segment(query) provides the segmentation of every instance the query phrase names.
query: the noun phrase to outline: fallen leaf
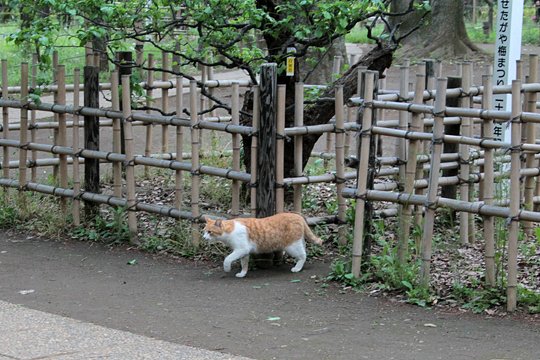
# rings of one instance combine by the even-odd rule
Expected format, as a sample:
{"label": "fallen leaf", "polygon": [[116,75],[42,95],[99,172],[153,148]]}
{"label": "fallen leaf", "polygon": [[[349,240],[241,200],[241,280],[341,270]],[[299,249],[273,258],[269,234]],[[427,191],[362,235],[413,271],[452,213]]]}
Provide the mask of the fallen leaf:
{"label": "fallen leaf", "polygon": [[424,327],[429,327],[436,328],[437,326],[437,325],[430,323],[426,323],[425,322]]}
{"label": "fallen leaf", "polygon": [[35,292],[35,290],[31,289],[27,290],[22,290],[18,292],[23,295],[30,294]]}
{"label": "fallen leaf", "polygon": [[276,321],[280,320],[280,317],[269,317],[268,316],[267,321]]}
{"label": "fallen leaf", "polygon": [[137,264],[137,260],[135,259],[131,259],[133,260],[130,260],[126,263],[129,265],[133,265]]}

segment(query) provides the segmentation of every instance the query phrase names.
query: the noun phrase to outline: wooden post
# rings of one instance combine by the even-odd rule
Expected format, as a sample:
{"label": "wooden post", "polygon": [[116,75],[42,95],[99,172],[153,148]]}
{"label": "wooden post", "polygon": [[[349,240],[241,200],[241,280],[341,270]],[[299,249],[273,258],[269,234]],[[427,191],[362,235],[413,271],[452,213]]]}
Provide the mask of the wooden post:
{"label": "wooden post", "polygon": [[[37,77],[38,59],[37,54],[33,54],[32,58],[31,77],[31,87],[36,90],[37,84]],[[30,118],[30,128],[31,128],[30,132],[31,142],[36,143],[36,131],[35,127],[36,119],[36,111],[31,109]],[[31,167],[31,182],[37,182],[37,166],[35,166],[37,159],[37,151],[33,150],[31,152],[31,161],[34,166]]]}
{"label": "wooden post", "polygon": [[363,248],[364,232],[364,215],[367,198],[368,172],[372,122],[373,108],[369,105],[373,100],[373,94],[375,78],[374,72],[369,71],[365,73],[364,89],[364,106],[359,107],[359,120],[362,119],[362,127],[357,155],[359,162],[357,177],[357,183],[356,196],[354,233],[352,253],[352,272],[355,277],[359,277],[360,273]]}
{"label": "wooden post", "polygon": [[200,234],[198,220],[200,216],[199,205],[200,170],[199,137],[197,105],[199,98],[196,80],[190,80],[190,111],[191,133],[191,151],[192,155],[191,182],[191,209],[193,218],[192,227],[192,243],[194,246],[198,246],[200,242]]}
{"label": "wooden post", "polygon": [[[435,89],[435,67],[434,60],[430,59],[425,59],[423,65],[424,63],[425,81],[425,89],[430,91]],[[424,207],[416,205],[415,208],[414,221],[415,225],[419,228],[423,226],[423,219]],[[425,125],[425,120],[432,119],[432,116],[425,114],[423,124],[422,122],[423,131],[428,132],[432,131],[432,126]],[[418,165],[416,179],[423,179],[425,174],[424,173],[423,166],[419,166]],[[423,152],[429,155],[430,151],[430,146],[428,142],[423,142]],[[425,189],[415,189],[415,194],[422,195],[425,193]],[[426,105],[433,105],[433,100],[425,101]],[[416,252],[420,253],[422,251],[419,245]]]}
{"label": "wooden post", "polygon": [[[402,215],[399,219],[399,239],[397,252],[399,263],[403,265],[407,261],[409,252],[408,245],[410,234],[410,229],[412,221],[412,206],[405,203],[402,207]],[[416,178],[417,170],[417,156],[422,143],[418,140],[412,140],[409,146],[405,174],[405,180],[403,192],[406,194],[414,194],[414,182]],[[425,85],[425,76],[422,72],[416,75],[414,104],[423,104],[423,93]],[[420,132],[423,130],[423,126],[422,115],[418,113],[412,113],[411,131]],[[417,252],[419,248],[419,243],[417,243]]]}
{"label": "wooden post", "polygon": [[[127,75],[132,75],[133,55],[131,51],[119,51],[115,53],[117,65],[116,69],[118,73],[118,83],[121,84],[121,80],[122,76]],[[120,135],[121,143],[121,153],[126,154],[125,145],[124,126],[124,122],[121,120],[120,125],[121,137]],[[123,106],[122,101],[119,102],[120,108],[121,111]],[[94,64],[94,66],[98,66],[98,64]]]}
{"label": "wooden post", "polygon": [[[457,199],[457,185],[446,185],[441,187],[441,196],[445,198]],[[460,124],[444,125],[444,133],[450,135],[454,135],[458,136],[460,133]],[[448,88],[462,88],[462,77],[448,77]],[[444,143],[443,146],[443,153],[458,153],[459,148],[458,144]],[[459,176],[457,167],[456,169],[446,169],[441,172],[443,177]],[[452,99],[448,99],[447,105],[453,107],[457,107],[459,104],[457,97]],[[451,221],[456,221],[456,213],[453,209],[448,212]],[[466,243],[468,236],[468,231],[460,227],[464,231],[465,241]]]}
{"label": "wooden post", "polygon": [[122,110],[124,125],[124,134],[126,150],[126,167],[127,202],[128,220],[128,224],[130,240],[132,244],[138,245],[137,232],[136,205],[136,195],[134,151],[132,124],[130,77],[130,75],[124,75],[121,77],[122,91]]}
{"label": "wooden post", "polygon": [[[111,95],[112,111],[120,111],[119,79],[118,72],[114,71],[111,74]],[[112,166],[113,174],[113,193],[115,197],[122,197],[122,163],[118,162],[113,162]],[[122,130],[123,126],[121,124],[123,119],[115,118],[113,121],[113,153],[122,153]]]}
{"label": "wooden post", "polygon": [[286,84],[279,84],[278,87],[277,120],[277,126],[276,133],[277,137],[276,142],[276,212],[280,213],[284,211],[284,186],[283,182],[284,176],[284,153],[285,127],[286,93]]}
{"label": "wooden post", "polygon": [[448,79],[440,77],[437,81],[437,89],[434,110],[434,121],[431,156],[429,177],[427,199],[425,206],[426,207],[421,250],[421,261],[420,282],[424,287],[429,287],[432,242],[436,205],[435,203],[437,198],[439,185],[440,170],[444,131],[444,113],[446,105],[446,91]]}
{"label": "wooden post", "polygon": [[[294,127],[303,126],[304,122],[304,86],[303,82],[297,82],[295,85],[295,102]],[[302,168],[303,156],[303,138],[300,134],[299,136],[294,136],[294,176],[302,176],[303,172]],[[293,208],[295,212],[302,212],[302,185],[296,183],[293,187]]]}
{"label": "wooden post", "polygon": [[[169,70],[169,57],[167,52],[163,51],[162,54],[162,68],[164,71],[162,71],[162,81],[167,81],[169,76],[168,72],[165,70]],[[164,154],[168,152],[168,142],[169,138],[168,133],[168,125],[164,124],[162,126],[162,141],[161,152]],[[162,95],[161,104],[162,110],[165,114],[169,112],[169,93],[168,89],[164,88],[161,91]]]}
{"label": "wooden post", "polygon": [[[396,155],[398,159],[399,174],[398,187],[403,190],[406,174],[407,152],[407,139],[403,138],[399,138],[396,142]],[[404,101],[408,101],[409,73],[409,60],[405,60],[403,64],[400,67],[400,98]],[[409,113],[406,111],[399,111],[399,123],[398,130],[407,131],[409,126]]]}
{"label": "wooden post", "polygon": [[[6,58],[1,60],[2,80],[2,98],[7,100],[8,96],[8,71],[7,62]],[[10,177],[9,163],[10,157],[10,149],[6,145],[3,149],[3,160],[2,158],[3,177],[7,179]],[[9,139],[10,132],[9,127],[9,107],[2,107],[3,129],[3,139]]]}
{"label": "wooden post", "polygon": [[[66,105],[65,73],[65,66],[60,64],[57,68],[57,83],[58,87],[57,96],[57,104],[62,105]],[[67,146],[67,137],[66,114],[61,112],[58,116],[58,132],[57,145],[62,146]],[[68,187],[68,182],[67,155],[61,154],[59,157],[59,173],[60,187],[64,189]],[[60,197],[60,208],[65,220],[67,213],[66,197]]]}
{"label": "wooden post", "polygon": [[[154,80],[154,71],[151,69],[155,66],[154,59],[154,55],[149,53],[148,58],[148,65],[149,69],[147,72],[147,83],[148,87],[146,91],[146,105],[148,108],[152,107],[153,103],[153,90],[152,88]],[[152,139],[153,128],[153,124],[151,123],[146,124],[145,155],[148,158],[152,152],[153,138]],[[144,174],[147,179],[150,175],[150,167],[145,165],[144,168]],[[147,109],[147,114],[151,113],[150,109]],[[178,118],[181,113],[177,113]]]}
{"label": "wooden post", "polygon": [[[341,67],[342,57],[339,55],[335,56],[334,56],[333,62],[332,75],[332,81],[338,80],[339,76]],[[331,153],[333,146],[335,134],[332,132],[327,132],[326,135],[326,142],[325,153]],[[329,164],[329,160],[328,159],[324,159],[323,163],[325,168],[328,168]]]}
{"label": "wooden post", "polygon": [[[182,207],[183,189],[183,170],[175,170],[175,207],[179,209]],[[176,117],[180,118],[182,113],[183,105],[183,76],[176,76]],[[178,161],[182,161],[182,156],[184,144],[183,140],[184,132],[182,126],[176,125],[176,158]]]}
{"label": "wooden post", "polygon": [[[484,255],[486,270],[486,284],[491,287],[496,287],[495,254],[494,225],[494,216],[483,216],[483,231],[485,243]],[[484,148],[484,158],[483,201],[488,206],[493,205],[494,193],[494,148]],[[493,109],[493,90],[492,75],[485,75],[481,78],[484,91],[482,99],[482,109]],[[494,123],[493,119],[485,119],[482,124],[483,130],[483,139],[490,140],[494,140],[493,128],[494,130]]]}
{"label": "wooden post", "polygon": [[346,222],[346,202],[343,196],[343,192],[345,185],[345,163],[344,144],[345,140],[344,119],[344,99],[343,86],[341,85],[336,88],[335,97],[335,118],[336,122],[335,149],[336,158],[335,162],[336,166],[336,186],[338,210],[337,217],[337,221],[339,225],[338,230],[338,242],[343,245],[347,243],[347,229],[344,225]]}
{"label": "wooden post", "polygon": [[520,172],[521,162],[520,158],[521,152],[520,148],[521,142],[521,80],[514,80],[512,83],[512,104],[511,127],[511,150],[510,199],[509,224],[508,243],[508,267],[507,290],[507,311],[512,312],[516,310],[517,302],[517,267],[518,245],[519,230],[520,198]]}
{"label": "wooden post", "polygon": [[[232,124],[235,125],[239,125],[239,84],[235,81],[232,85],[232,104],[231,108]],[[240,185],[241,185],[239,180],[232,180],[232,193],[231,216],[236,217],[240,215]],[[241,138],[240,134],[234,133],[232,135],[232,148],[233,152],[232,161],[232,169],[235,171],[240,171],[240,156]]]}
{"label": "wooden post", "polygon": [[[80,202],[79,198],[81,186],[80,181],[80,168],[79,170],[80,162],[77,152],[80,151],[79,140],[79,116],[77,112],[73,116],[72,141],[72,146],[75,153],[73,157],[72,172],[73,170],[73,187],[74,193],[72,209],[73,224],[76,226],[80,226]],[[80,93],[79,89],[80,79],[80,69],[74,69],[74,78],[73,82],[74,86],[73,101],[73,105],[76,110],[80,105]]]}
{"label": "wooden post", "polygon": [[[21,147],[19,151],[19,206],[23,214],[26,214],[27,210],[27,204],[24,192],[27,182],[27,150],[26,145],[28,141],[28,108],[25,106],[20,109],[20,132],[19,139]],[[25,104],[28,103],[28,63],[25,62],[21,64],[21,92],[20,97],[21,103]]]}
{"label": "wooden post", "polygon": [[[459,144],[460,167],[459,176],[461,180],[460,187],[460,200],[462,201],[469,202],[470,198],[469,180],[470,172],[470,165],[469,146],[465,144]],[[461,211],[459,214],[460,222],[460,234],[461,244],[464,245],[472,242],[469,236],[469,221],[470,213]],[[464,62],[462,65],[462,86],[463,90],[467,95],[470,91],[471,83],[471,62]],[[461,117],[461,136],[472,137],[471,119],[468,117]],[[458,105],[463,108],[468,108],[472,105],[469,97],[464,97],[459,99]]]}
{"label": "wooden post", "polygon": [[[57,84],[58,80],[58,70],[59,62],[58,51],[54,50],[52,57],[52,77],[53,83]],[[53,178],[56,183],[58,176],[59,166],[54,164],[53,169]],[[56,144],[58,141],[58,128],[53,129],[53,142]],[[58,90],[53,91],[53,102],[57,104],[58,98]],[[54,122],[58,125],[59,119],[59,113],[53,113]],[[54,154],[55,159],[59,155]]]}
{"label": "wooden post", "polygon": [[251,168],[250,189],[251,187],[250,196],[250,206],[251,214],[254,218],[257,213],[257,170],[258,148],[258,140],[259,136],[258,134],[260,114],[260,91],[259,86],[253,86],[253,103],[252,120],[253,134],[254,134],[251,138]]}
{"label": "wooden post", "polygon": [[[84,107],[99,108],[99,70],[93,66],[84,66]],[[99,118],[95,116],[84,115],[84,148],[90,150],[99,150],[100,141],[99,140]],[[84,183],[85,191],[93,193],[100,193],[100,181],[99,160],[87,158],[85,160]],[[99,206],[91,202],[85,202],[85,215],[87,219],[92,219],[97,215]]]}
{"label": "wooden post", "polygon": [[[525,177],[524,196],[524,206],[525,210],[533,210],[533,201],[535,186],[535,177]],[[529,54],[529,83],[538,83],[539,79],[538,72],[538,54]],[[536,141],[536,124],[528,122],[524,126],[525,142],[529,144],[534,144]],[[536,103],[538,97],[536,91],[527,93],[527,112],[536,112]],[[525,168],[533,168],[535,165],[535,153],[528,153],[526,156]],[[531,236],[533,229],[533,224],[530,222],[524,222],[523,224],[524,230],[526,235]]]}
{"label": "wooden post", "polygon": [[256,199],[257,203],[257,217],[266,217],[275,214],[275,182],[276,176],[275,172],[276,136],[277,74],[277,65],[273,63],[261,65],[260,96],[259,142],[259,148],[257,161],[258,175]]}

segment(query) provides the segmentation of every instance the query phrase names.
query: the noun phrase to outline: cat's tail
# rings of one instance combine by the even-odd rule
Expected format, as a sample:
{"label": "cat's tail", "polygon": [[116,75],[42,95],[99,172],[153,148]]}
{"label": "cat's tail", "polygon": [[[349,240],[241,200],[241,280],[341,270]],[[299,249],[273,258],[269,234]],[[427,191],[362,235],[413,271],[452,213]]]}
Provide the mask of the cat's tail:
{"label": "cat's tail", "polygon": [[321,238],[317,237],[311,230],[304,218],[304,235],[305,239],[309,241],[318,245],[322,245],[323,242]]}

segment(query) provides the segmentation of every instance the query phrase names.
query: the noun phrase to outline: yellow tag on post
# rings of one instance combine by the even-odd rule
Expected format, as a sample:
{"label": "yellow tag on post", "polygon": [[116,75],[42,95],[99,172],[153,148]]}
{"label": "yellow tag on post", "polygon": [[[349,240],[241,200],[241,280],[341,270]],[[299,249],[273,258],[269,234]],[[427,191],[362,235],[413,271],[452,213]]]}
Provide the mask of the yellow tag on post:
{"label": "yellow tag on post", "polygon": [[287,57],[286,76],[294,76],[295,68],[295,58],[293,57]]}

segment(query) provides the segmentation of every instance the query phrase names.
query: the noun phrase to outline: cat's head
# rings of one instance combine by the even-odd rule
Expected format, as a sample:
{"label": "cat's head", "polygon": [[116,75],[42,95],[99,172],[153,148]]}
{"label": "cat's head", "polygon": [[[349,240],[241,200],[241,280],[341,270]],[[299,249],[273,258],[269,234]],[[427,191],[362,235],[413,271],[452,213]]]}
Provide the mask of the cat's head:
{"label": "cat's head", "polygon": [[219,241],[224,234],[225,228],[221,219],[215,220],[205,217],[206,224],[204,230],[203,238],[209,242]]}

